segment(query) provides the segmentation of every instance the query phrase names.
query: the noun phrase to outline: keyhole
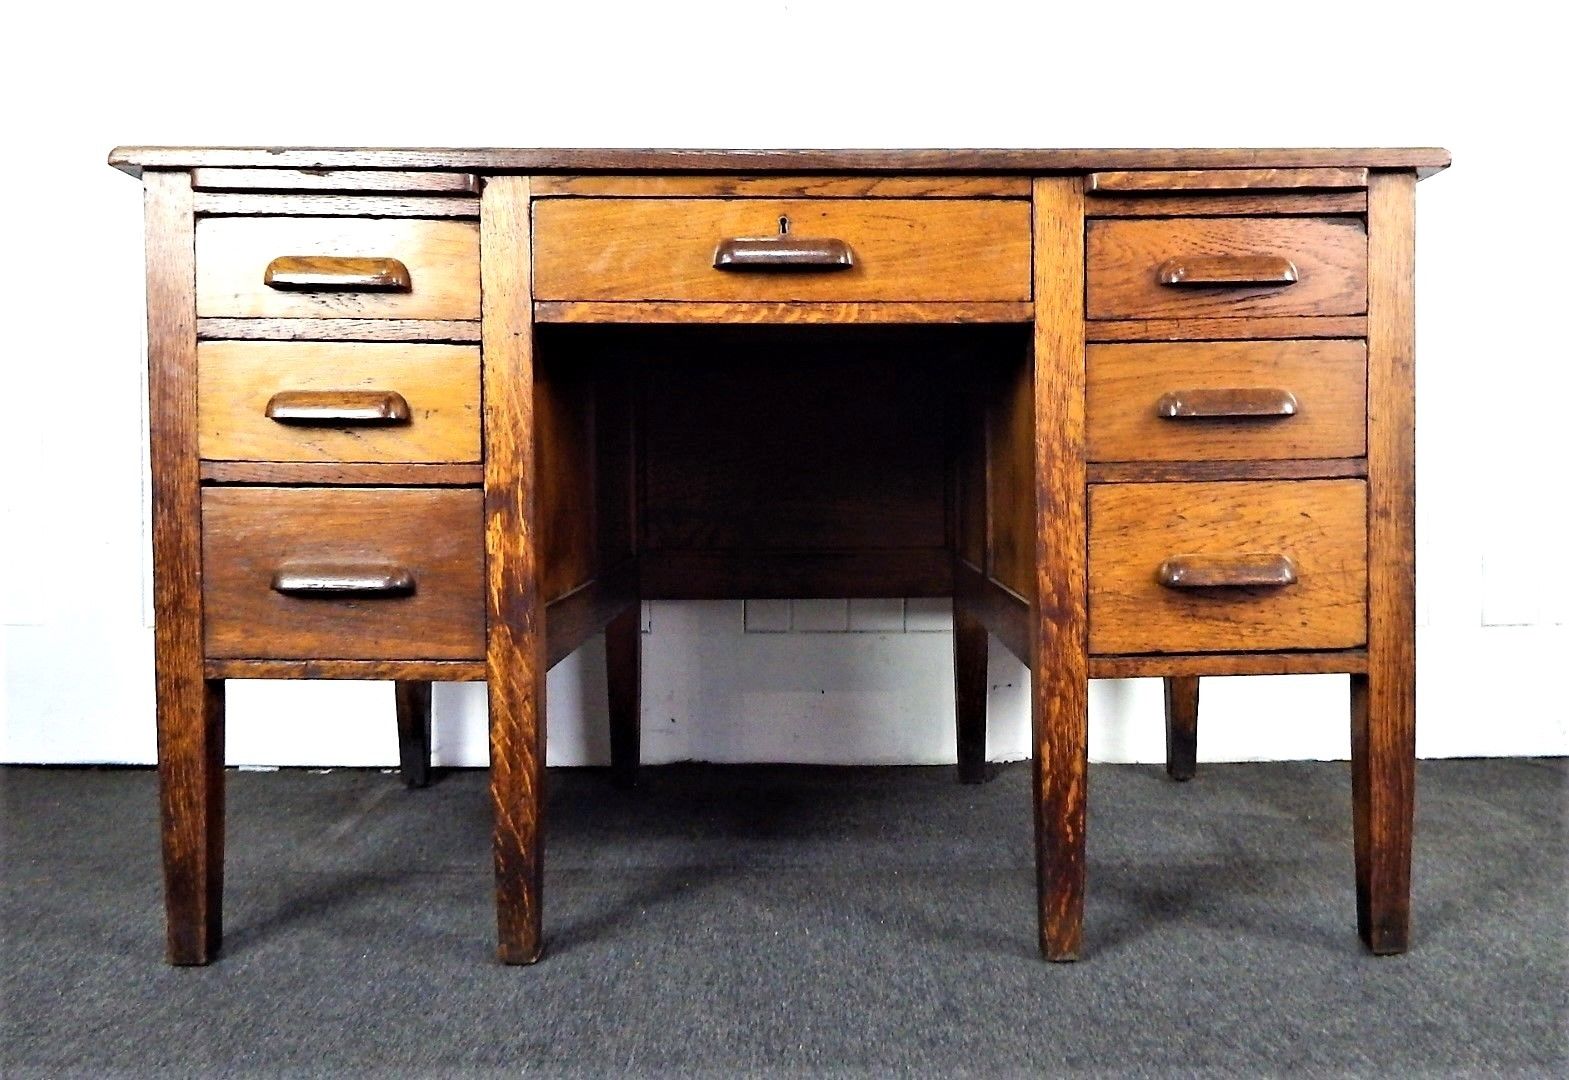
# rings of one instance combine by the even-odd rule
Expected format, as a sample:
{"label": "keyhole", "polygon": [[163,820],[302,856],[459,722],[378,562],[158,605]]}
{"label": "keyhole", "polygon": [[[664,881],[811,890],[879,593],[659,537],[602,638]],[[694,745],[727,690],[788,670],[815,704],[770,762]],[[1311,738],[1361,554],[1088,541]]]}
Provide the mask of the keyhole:
{"label": "keyhole", "polygon": [[788,232],[790,223],[788,217],[782,215],[779,219],[779,232],[781,236],[786,235]]}

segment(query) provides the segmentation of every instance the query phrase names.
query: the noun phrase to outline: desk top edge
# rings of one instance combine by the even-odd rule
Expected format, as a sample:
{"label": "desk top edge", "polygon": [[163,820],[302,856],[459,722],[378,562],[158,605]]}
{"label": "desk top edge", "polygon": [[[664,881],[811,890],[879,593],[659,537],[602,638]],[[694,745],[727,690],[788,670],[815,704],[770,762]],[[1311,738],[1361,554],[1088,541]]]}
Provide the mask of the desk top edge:
{"label": "desk top edge", "polygon": [[145,169],[180,169],[208,167],[322,169],[442,169],[478,172],[597,173],[659,172],[756,173],[782,172],[995,173],[1087,172],[1096,170],[1363,167],[1371,169],[1415,170],[1421,179],[1447,168],[1452,158],[1443,148],[1103,149],[713,149],[222,147],[120,146],[111,151],[107,163],[136,177]]}

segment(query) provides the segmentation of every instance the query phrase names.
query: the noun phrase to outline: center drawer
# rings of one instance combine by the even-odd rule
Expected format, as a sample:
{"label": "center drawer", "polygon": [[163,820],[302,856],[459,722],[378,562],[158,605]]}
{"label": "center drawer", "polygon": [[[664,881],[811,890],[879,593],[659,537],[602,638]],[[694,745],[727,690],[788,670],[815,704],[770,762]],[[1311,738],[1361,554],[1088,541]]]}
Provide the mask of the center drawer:
{"label": "center drawer", "polygon": [[485,653],[483,494],[477,489],[256,488],[210,488],[202,493],[203,603],[206,656],[217,658],[274,659],[478,659]]}
{"label": "center drawer", "polygon": [[534,203],[535,297],[546,301],[838,301],[1028,301],[1031,294],[1031,221],[1027,200],[865,199],[716,199],[547,198]]}
{"label": "center drawer", "polygon": [[1118,654],[1349,648],[1366,643],[1366,483],[1360,479],[1314,481],[1092,484],[1089,497],[1089,649],[1093,654]]}

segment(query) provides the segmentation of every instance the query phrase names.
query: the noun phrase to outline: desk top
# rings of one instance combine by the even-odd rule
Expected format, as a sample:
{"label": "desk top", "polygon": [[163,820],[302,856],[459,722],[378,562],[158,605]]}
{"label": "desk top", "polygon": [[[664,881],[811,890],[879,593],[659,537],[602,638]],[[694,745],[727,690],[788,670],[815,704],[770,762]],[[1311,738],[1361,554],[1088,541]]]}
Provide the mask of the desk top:
{"label": "desk top", "polygon": [[146,168],[169,169],[216,167],[443,169],[489,172],[813,172],[1045,173],[1105,170],[1356,167],[1415,171],[1424,178],[1449,166],[1450,152],[1440,148],[1142,149],[756,149],[750,150],[678,149],[166,147],[124,146],[113,149],[108,163],[136,177]]}

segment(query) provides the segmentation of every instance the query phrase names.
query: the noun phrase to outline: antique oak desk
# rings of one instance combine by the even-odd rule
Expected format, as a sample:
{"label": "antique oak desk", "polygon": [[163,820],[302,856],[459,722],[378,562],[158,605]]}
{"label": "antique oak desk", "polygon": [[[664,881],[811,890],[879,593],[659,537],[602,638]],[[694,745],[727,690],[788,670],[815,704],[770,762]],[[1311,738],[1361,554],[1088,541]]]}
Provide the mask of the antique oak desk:
{"label": "antique oak desk", "polygon": [[629,780],[638,756],[639,598],[953,597],[959,776],[983,775],[988,632],[1031,668],[1040,949],[1051,960],[1078,955],[1085,898],[1086,684],[1093,677],[1164,676],[1171,773],[1192,773],[1199,677],[1224,674],[1349,673],[1358,927],[1374,953],[1407,947],[1414,759],[1413,203],[1416,180],[1449,164],[1443,150],[635,151],[117,148],[110,161],[145,182],[158,731],[169,959],[204,964],[219,949],[223,845],[224,679],[339,678],[395,680],[403,743],[418,774],[433,679],[487,681],[500,959],[523,964],[539,958],[546,670],[593,634],[606,632],[614,771]]}

